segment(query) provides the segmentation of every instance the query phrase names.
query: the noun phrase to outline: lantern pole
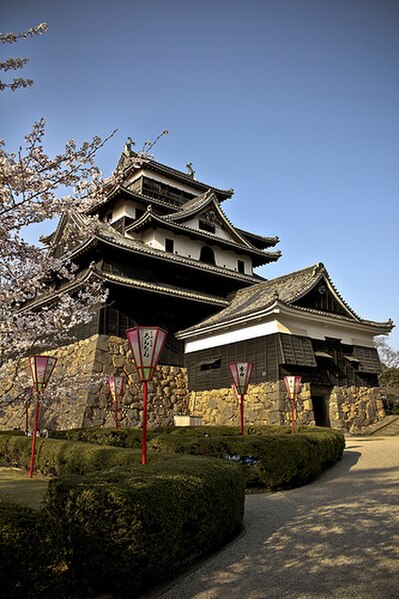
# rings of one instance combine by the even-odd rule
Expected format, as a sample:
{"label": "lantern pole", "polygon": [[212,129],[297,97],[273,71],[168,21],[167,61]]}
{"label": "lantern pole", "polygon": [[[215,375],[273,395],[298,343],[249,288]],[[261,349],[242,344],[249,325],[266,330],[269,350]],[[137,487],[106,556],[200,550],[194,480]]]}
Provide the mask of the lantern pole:
{"label": "lantern pole", "polygon": [[295,433],[295,398],[291,398],[291,411],[292,429],[292,433]]}
{"label": "lantern pole", "polygon": [[119,429],[118,414],[118,399],[117,397],[115,404],[115,415],[116,427],[116,431],[120,430]]}
{"label": "lantern pole", "polygon": [[38,421],[41,396],[41,394],[45,388],[54,369],[57,359],[53,357],[35,355],[30,357],[29,358],[29,364],[34,388],[37,397],[33,433],[31,455],[29,475],[32,479],[34,466],[36,441]]}
{"label": "lantern pole", "polygon": [[143,383],[143,413],[142,436],[142,465],[146,464],[147,458],[146,460],[147,442],[147,412],[148,390],[148,385],[146,379]]}
{"label": "lantern pole", "polygon": [[302,376],[284,376],[284,381],[288,395],[291,401],[291,413],[292,429],[292,433],[295,433],[295,402],[297,399],[299,389],[301,382]]}
{"label": "lantern pole", "polygon": [[143,383],[143,411],[142,434],[142,465],[146,464],[147,460],[146,450],[147,448],[147,418],[148,396],[148,381],[152,380],[155,369],[161,355],[167,336],[167,331],[159,327],[152,327],[138,326],[125,331],[131,349],[133,362],[136,369],[139,381]]}
{"label": "lantern pole", "polygon": [[237,362],[229,364],[229,368],[233,381],[234,389],[237,395],[240,396],[240,435],[244,435],[244,396],[247,390],[254,363],[252,362]]}
{"label": "lantern pole", "polygon": [[244,394],[240,394],[240,435],[244,435]]}
{"label": "lantern pole", "polygon": [[40,393],[41,392],[37,391],[37,397],[35,414],[34,423],[32,443],[30,465],[29,478],[33,478],[33,471],[34,467],[35,455],[36,440],[38,420],[40,404]]}
{"label": "lantern pole", "polygon": [[121,376],[108,376],[108,384],[112,400],[115,402],[115,414],[116,432],[119,428],[119,400],[122,396],[124,391],[125,380],[123,375]]}

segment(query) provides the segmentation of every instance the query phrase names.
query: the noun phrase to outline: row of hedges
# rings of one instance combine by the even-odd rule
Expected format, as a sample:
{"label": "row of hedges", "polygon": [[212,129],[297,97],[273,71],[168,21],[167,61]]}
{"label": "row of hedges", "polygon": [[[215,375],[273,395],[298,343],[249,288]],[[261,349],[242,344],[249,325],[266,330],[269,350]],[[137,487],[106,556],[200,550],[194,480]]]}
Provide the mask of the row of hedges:
{"label": "row of hedges", "polygon": [[[151,454],[145,468],[140,463],[140,451],[52,439],[37,439],[37,467],[44,473],[62,475],[49,481],[48,491],[41,512],[3,504],[0,513],[0,586],[10,598],[47,596],[66,597],[89,597],[108,592],[116,596],[131,597],[179,571],[192,560],[215,549],[233,537],[241,529],[244,509],[244,484],[241,470],[235,465],[213,458],[182,455]],[[11,435],[0,435],[0,459],[14,465],[29,466],[31,438]]]}
{"label": "row of hedges", "polygon": [[[47,495],[41,512],[3,505],[0,511],[0,585],[9,597],[36,597],[43,594],[60,597],[90,597],[97,593],[110,592],[117,596],[131,596],[178,572],[193,559],[216,548],[234,535],[242,524],[244,501],[243,472],[247,487],[287,488],[306,483],[341,457],[344,446],[343,435],[330,429],[305,429],[292,435],[289,428],[264,427],[247,429],[244,436],[238,435],[238,429],[229,427],[198,427],[192,428],[171,428],[149,434],[148,464],[144,468],[140,463],[141,430],[115,432],[108,429],[82,429],[63,433],[60,439],[37,439],[36,467],[44,473],[60,477],[50,481]],[[29,468],[31,438],[3,433],[0,437],[0,461]],[[81,440],[74,442],[66,440],[66,436]]]}
{"label": "row of hedges", "polygon": [[247,487],[262,487],[274,490],[291,488],[305,484],[310,481],[341,458],[345,445],[344,436],[340,432],[329,429],[311,429],[292,434],[266,434],[261,429],[254,434],[240,436],[229,434],[225,430],[223,435],[209,434],[207,429],[190,431],[180,428],[168,433],[157,434],[149,443],[149,449],[164,453],[182,453],[194,455],[213,456],[243,463]]}
{"label": "row of hedges", "polygon": [[[114,447],[137,448],[141,447],[142,435],[141,429],[136,428],[115,430],[109,428],[91,427],[89,428],[81,428],[58,431],[54,431],[51,435],[52,438],[86,442],[95,444],[116,446]],[[160,433],[174,433],[177,431],[183,431],[191,435],[203,437],[214,436],[238,436],[240,431],[239,427],[225,426],[175,427],[168,426],[147,431],[147,439],[151,440]],[[272,435],[291,434],[291,426],[282,426],[264,425],[262,426],[246,426],[245,435]],[[315,427],[309,427],[305,430],[316,430]]]}
{"label": "row of hedges", "polygon": [[[290,427],[275,427],[271,426],[255,427],[248,427],[245,435],[240,436],[238,427],[219,426],[217,427],[170,427],[160,432],[150,431],[148,438],[148,449],[158,453],[167,454],[175,453],[218,457],[245,464],[244,473],[247,487],[261,487],[273,490],[296,487],[307,483],[341,458],[345,444],[343,434],[332,429],[311,427],[304,427],[298,432],[292,435]],[[140,447],[141,441],[141,433],[138,429],[117,431],[109,429],[77,429],[72,431],[67,431],[59,434],[72,439],[119,446]]]}

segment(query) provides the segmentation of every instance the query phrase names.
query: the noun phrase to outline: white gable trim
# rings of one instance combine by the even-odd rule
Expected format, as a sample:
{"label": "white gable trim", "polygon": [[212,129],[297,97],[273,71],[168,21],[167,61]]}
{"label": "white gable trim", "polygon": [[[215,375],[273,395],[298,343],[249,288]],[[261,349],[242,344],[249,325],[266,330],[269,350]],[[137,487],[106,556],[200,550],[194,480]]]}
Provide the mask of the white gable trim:
{"label": "white gable trim", "polygon": [[280,332],[285,334],[305,336],[314,339],[323,340],[327,337],[340,339],[343,344],[354,345],[360,345],[366,347],[374,347],[374,336],[383,333],[375,328],[363,323],[344,321],[327,316],[299,312],[286,306],[278,306],[274,303],[274,309],[270,310],[268,314],[263,314],[256,323],[251,319],[233,325],[216,328],[212,331],[187,334],[185,345],[185,353],[190,353],[202,350],[235,343]]}

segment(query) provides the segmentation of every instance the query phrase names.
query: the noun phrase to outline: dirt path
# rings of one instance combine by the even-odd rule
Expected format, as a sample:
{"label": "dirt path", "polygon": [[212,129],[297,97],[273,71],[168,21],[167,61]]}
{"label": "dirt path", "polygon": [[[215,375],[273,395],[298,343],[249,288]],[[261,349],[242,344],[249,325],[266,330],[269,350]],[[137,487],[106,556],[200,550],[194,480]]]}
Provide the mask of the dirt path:
{"label": "dirt path", "polygon": [[252,495],[247,497],[244,535],[167,589],[152,596],[164,599],[295,599],[398,599],[399,592],[399,437],[350,438],[342,460],[314,483],[294,490],[272,494]]}

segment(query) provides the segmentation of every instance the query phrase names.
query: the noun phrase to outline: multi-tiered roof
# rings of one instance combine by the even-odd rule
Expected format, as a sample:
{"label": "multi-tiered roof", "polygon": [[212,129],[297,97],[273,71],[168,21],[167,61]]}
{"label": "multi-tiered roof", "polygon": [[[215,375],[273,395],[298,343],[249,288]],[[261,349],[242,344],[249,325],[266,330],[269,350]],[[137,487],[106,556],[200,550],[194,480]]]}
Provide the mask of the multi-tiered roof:
{"label": "multi-tiered roof", "polygon": [[[223,190],[195,180],[193,171],[185,173],[126,150],[119,161],[116,174],[118,183],[109,187],[105,198],[83,213],[63,216],[54,234],[47,239],[51,251],[60,257],[66,256],[79,265],[79,279],[83,281],[93,277],[101,279],[110,290],[107,316],[100,328],[100,332],[122,334],[123,325],[135,323],[144,324],[153,318],[172,332],[193,324],[227,306],[229,293],[255,284],[262,280],[254,271],[256,267],[278,260],[281,253],[273,249],[280,239],[250,233],[234,226],[223,210],[222,203],[233,195],[233,189]],[[94,214],[98,216],[100,222],[94,227],[88,217]]]}

